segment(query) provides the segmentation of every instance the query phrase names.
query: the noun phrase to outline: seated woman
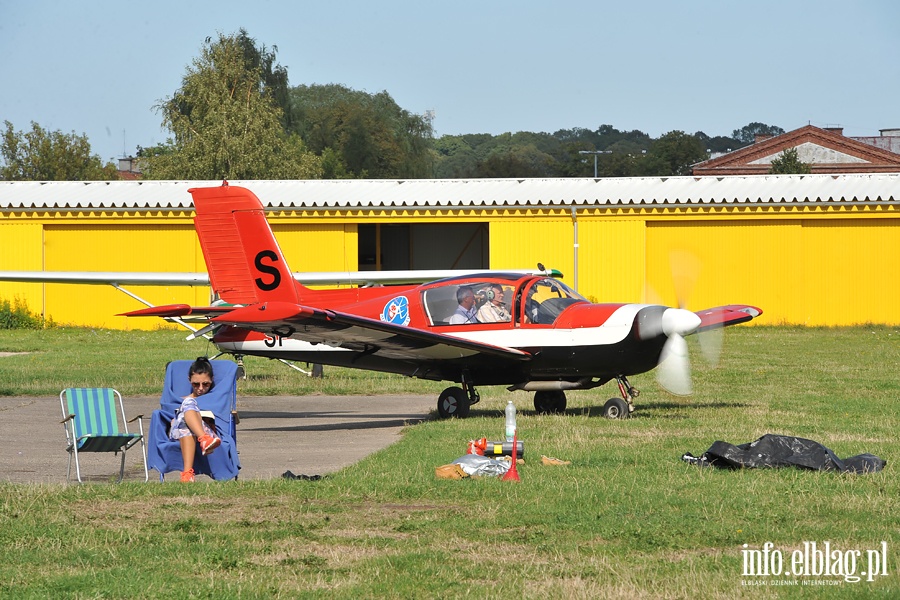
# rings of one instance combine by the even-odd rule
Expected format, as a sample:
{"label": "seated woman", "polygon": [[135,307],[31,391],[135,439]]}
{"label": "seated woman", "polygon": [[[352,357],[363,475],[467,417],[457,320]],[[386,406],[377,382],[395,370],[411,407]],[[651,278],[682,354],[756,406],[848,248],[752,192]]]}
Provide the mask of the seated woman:
{"label": "seated woman", "polygon": [[192,388],[192,393],[184,398],[180,409],[171,424],[169,435],[170,439],[179,441],[184,465],[184,469],[181,473],[181,482],[194,482],[194,472],[193,468],[198,442],[203,456],[213,452],[221,443],[220,438],[216,436],[215,431],[202,417],[197,401],[198,397],[210,391],[213,385],[213,369],[209,360],[205,357],[198,357],[191,366],[188,373]]}

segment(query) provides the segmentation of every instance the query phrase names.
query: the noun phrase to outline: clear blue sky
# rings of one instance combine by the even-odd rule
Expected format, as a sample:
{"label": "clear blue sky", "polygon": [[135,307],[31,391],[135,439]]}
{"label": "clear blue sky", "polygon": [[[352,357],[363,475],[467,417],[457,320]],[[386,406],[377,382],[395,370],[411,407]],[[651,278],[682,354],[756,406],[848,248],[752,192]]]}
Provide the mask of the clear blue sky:
{"label": "clear blue sky", "polygon": [[402,108],[418,114],[434,109],[436,134],[535,132],[610,124],[622,130],[640,129],[654,137],[673,130],[724,136],[754,120],[789,130],[808,124],[844,126],[846,136],[878,135],[878,129],[900,126],[900,1],[760,0],[751,3],[726,0],[564,1],[458,0],[454,2],[363,1],[313,2],[159,0],[151,2],[0,0],[0,121],[9,120],[16,130],[28,130],[33,120],[46,129],[87,135],[94,152],[108,160],[167,139],[154,105],[172,94],[208,36],[233,33],[242,27],[261,44],[278,47],[278,62],[287,67],[291,85],[337,83],[372,93],[387,91]]}

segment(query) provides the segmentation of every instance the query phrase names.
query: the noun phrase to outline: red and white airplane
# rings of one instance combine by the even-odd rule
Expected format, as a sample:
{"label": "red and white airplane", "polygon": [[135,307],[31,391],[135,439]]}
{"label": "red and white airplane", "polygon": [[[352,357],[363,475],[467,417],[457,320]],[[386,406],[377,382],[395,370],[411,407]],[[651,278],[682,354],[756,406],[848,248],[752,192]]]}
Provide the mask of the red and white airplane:
{"label": "red and white airplane", "polygon": [[555,278],[539,274],[484,272],[447,278],[420,285],[313,290],[295,281],[268,223],[261,202],[250,190],[225,184],[220,187],[190,189],[196,212],[195,222],[213,290],[227,305],[195,307],[182,304],[153,307],[129,312],[124,315],[208,319],[215,345],[224,352],[387,372],[460,384],[446,388],[437,400],[440,417],[467,417],[471,405],[479,402],[478,386],[505,385],[511,390],[535,391],[534,406],[540,412],[560,412],[566,408],[566,390],[590,389],[616,379],[622,397],[610,399],[604,406],[605,417],[626,418],[634,409],[633,400],[638,394],[626,377],[657,368],[661,384],[675,394],[691,392],[686,335],[749,321],[763,313],[759,308],[745,305],[723,306],[697,312],[679,308],[642,304],[593,304]]}

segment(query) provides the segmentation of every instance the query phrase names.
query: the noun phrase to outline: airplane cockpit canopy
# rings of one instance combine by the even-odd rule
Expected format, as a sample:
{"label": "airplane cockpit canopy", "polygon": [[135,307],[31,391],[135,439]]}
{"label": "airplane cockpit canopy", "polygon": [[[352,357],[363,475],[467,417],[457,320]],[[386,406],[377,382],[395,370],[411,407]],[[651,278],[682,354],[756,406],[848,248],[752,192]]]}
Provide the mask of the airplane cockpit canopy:
{"label": "airplane cockpit canopy", "polygon": [[[502,278],[468,281],[456,279],[447,280],[440,285],[430,288],[423,293],[423,304],[427,315],[432,325],[440,325],[451,324],[451,319],[460,304],[459,300],[468,289],[473,293],[475,302],[473,306],[475,313],[488,302],[494,301],[504,306],[507,315],[511,314],[511,305],[515,290],[516,281]],[[475,317],[461,324],[475,324],[483,322]]]}
{"label": "airplane cockpit canopy", "polygon": [[[451,325],[451,318],[460,306],[460,299],[470,290],[474,296],[474,309],[477,313],[477,317],[460,324],[472,324],[503,321],[520,322],[522,297],[527,297],[525,323],[552,324],[565,308],[577,302],[588,302],[583,297],[560,281],[552,278],[517,278],[497,276],[474,281],[457,278],[445,280],[423,292],[423,305],[431,325]],[[496,312],[504,316],[486,321],[484,307],[492,302],[498,307]]]}
{"label": "airplane cockpit canopy", "polygon": [[526,322],[548,325],[553,324],[566,307],[579,302],[589,302],[585,298],[558,280],[550,278],[541,278],[526,286],[525,297],[524,317]]}

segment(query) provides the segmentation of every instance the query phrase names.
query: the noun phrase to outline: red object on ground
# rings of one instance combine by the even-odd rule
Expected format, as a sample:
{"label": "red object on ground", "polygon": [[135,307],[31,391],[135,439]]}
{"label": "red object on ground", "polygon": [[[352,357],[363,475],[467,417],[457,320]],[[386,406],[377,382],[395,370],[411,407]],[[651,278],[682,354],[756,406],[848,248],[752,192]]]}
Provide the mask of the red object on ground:
{"label": "red object on ground", "polygon": [[517,471],[517,454],[516,450],[517,446],[517,433],[514,435],[510,469],[505,473],[501,479],[504,481],[512,481],[519,482],[520,478]]}
{"label": "red object on ground", "polygon": [[487,445],[487,438],[482,438],[479,440],[471,440],[468,445],[467,454],[484,455]]}

